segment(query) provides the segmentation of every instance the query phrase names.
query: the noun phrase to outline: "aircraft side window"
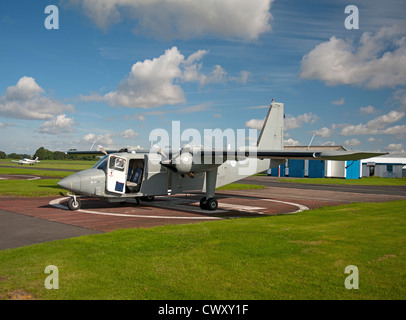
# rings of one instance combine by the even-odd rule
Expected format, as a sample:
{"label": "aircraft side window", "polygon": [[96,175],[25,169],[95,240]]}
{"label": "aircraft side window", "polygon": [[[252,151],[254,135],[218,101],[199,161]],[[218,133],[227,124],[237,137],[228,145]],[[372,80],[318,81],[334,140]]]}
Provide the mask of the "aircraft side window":
{"label": "aircraft side window", "polygon": [[110,158],[109,165],[109,169],[113,169],[119,171],[124,171],[125,167],[125,163],[126,163],[125,159],[119,158],[117,158],[113,156],[111,157]]}
{"label": "aircraft side window", "polygon": [[125,165],[125,159],[117,158],[115,162],[115,164],[114,169],[120,171],[124,171]]}
{"label": "aircraft side window", "polygon": [[125,164],[125,160],[120,158],[117,158],[115,164],[115,169],[118,170],[122,171],[124,168]]}

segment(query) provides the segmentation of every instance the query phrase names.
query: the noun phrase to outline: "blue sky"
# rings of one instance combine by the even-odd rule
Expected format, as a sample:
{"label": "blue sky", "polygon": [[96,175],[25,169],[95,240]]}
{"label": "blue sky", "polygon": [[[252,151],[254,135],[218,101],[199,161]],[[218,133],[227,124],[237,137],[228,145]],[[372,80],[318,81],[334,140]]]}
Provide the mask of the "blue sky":
{"label": "blue sky", "polygon": [[[51,150],[88,149],[94,144],[109,147],[138,146],[150,148],[149,133],[160,127],[171,133],[171,121],[180,121],[181,129],[195,128],[203,134],[204,129],[247,129],[260,127],[271,99],[285,104],[285,145],[307,145],[315,133],[313,145],[341,145],[353,150],[389,151],[392,155],[405,156],[406,136],[406,4],[403,0],[367,1],[219,0],[192,1],[180,0],[98,0],[32,1],[17,0],[0,2],[0,147],[1,151],[33,154],[41,145]],[[343,12],[348,4],[356,5],[359,12],[359,29],[346,30],[344,22],[348,15]],[[43,23],[49,15],[43,12],[48,4],[58,7],[59,29],[47,29]]]}

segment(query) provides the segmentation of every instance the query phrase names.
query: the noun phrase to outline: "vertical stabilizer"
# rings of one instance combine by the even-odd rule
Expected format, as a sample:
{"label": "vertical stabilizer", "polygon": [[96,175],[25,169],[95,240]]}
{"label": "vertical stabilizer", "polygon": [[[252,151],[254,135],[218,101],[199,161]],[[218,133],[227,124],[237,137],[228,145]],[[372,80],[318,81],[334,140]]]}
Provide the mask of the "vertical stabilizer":
{"label": "vertical stabilizer", "polygon": [[284,104],[280,103],[272,102],[267,115],[257,143],[258,150],[279,150],[283,149],[283,137],[284,115]]}

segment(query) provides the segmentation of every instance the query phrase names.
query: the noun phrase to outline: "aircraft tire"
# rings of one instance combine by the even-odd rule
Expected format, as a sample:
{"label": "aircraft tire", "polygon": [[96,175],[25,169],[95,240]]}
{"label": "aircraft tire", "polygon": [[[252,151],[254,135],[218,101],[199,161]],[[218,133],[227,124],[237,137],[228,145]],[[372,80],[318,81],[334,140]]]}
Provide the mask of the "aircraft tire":
{"label": "aircraft tire", "polygon": [[141,200],[150,202],[153,201],[154,201],[154,196],[144,196],[140,198],[142,199]]}
{"label": "aircraft tire", "polygon": [[200,207],[202,210],[206,210],[207,208],[207,202],[206,197],[202,197],[204,198],[201,198],[200,203]]}
{"label": "aircraft tire", "polygon": [[79,210],[81,207],[81,201],[77,198],[76,197],[76,201],[73,197],[68,200],[68,208],[71,210],[76,211],[74,210]]}
{"label": "aircraft tire", "polygon": [[208,210],[213,211],[217,209],[218,207],[218,203],[216,199],[214,198],[209,198],[206,205]]}

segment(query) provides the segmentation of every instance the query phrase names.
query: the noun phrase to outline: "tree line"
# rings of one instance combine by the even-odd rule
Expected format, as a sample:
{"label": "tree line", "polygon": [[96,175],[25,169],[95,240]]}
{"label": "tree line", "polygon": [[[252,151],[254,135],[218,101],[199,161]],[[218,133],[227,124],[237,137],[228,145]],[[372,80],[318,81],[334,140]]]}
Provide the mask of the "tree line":
{"label": "tree line", "polygon": [[41,160],[92,160],[96,160],[96,156],[89,155],[83,156],[72,155],[68,155],[63,152],[59,151],[51,151],[43,147],[39,147],[41,148],[37,149],[33,156],[26,154],[21,154],[13,153],[7,154],[0,150],[0,159],[16,159],[31,158],[35,159],[37,156]]}

